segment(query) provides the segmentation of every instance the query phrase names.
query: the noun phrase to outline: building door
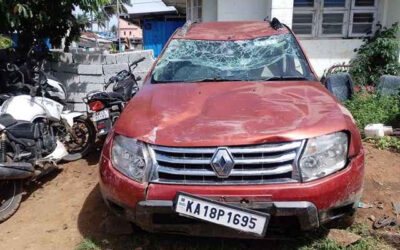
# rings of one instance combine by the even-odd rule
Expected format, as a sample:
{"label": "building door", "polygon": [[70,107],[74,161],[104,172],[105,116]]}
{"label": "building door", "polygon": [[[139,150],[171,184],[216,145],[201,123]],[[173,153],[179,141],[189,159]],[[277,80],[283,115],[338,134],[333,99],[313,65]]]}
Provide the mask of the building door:
{"label": "building door", "polygon": [[171,21],[171,20],[162,21],[144,20],[143,25],[143,37],[144,49],[149,49],[153,50],[155,58],[161,53],[162,49],[170,37],[175,31],[178,28],[183,26],[185,22],[180,20],[176,21],[176,20]]}

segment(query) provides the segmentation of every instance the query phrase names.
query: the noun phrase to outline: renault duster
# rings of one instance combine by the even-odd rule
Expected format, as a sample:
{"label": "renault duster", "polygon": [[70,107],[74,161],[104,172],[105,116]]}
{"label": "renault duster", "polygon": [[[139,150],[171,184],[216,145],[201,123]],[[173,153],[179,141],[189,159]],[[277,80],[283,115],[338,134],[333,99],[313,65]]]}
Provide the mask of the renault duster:
{"label": "renault duster", "polygon": [[147,76],[143,87],[127,106],[104,144],[100,165],[100,188],[105,201],[111,210],[148,231],[198,235],[260,237],[277,232],[297,230],[311,230],[326,224],[347,225],[351,223],[361,194],[364,168],[364,156],[359,132],[349,111],[330,94],[319,81],[297,39],[289,28],[275,20],[271,21],[194,23],[185,26],[174,33]]}

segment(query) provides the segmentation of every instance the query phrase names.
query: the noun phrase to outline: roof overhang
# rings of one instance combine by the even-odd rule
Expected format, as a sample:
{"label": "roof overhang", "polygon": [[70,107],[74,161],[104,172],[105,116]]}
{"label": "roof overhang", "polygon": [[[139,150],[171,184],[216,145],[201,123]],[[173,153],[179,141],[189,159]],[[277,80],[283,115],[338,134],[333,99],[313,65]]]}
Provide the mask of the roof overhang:
{"label": "roof overhang", "polygon": [[173,6],[168,6],[163,2],[161,0],[158,2],[140,2],[136,4],[132,4],[131,6],[126,5],[127,13],[123,15],[125,16],[123,17],[136,18],[152,15],[165,15],[176,14],[178,13],[177,9]]}
{"label": "roof overhang", "polygon": [[180,14],[186,14],[186,0],[163,0],[164,3],[168,6],[173,6],[177,9]]}

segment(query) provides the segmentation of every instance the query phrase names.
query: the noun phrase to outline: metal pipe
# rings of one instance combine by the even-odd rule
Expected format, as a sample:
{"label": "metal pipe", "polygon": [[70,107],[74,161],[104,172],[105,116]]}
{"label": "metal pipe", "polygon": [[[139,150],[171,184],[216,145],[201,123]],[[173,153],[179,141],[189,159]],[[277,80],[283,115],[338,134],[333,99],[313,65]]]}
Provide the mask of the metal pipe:
{"label": "metal pipe", "polygon": [[117,35],[118,37],[118,51],[121,52],[121,44],[120,29],[120,15],[119,4],[119,0],[117,0],[117,11],[118,27],[118,33],[117,31],[118,35]]}

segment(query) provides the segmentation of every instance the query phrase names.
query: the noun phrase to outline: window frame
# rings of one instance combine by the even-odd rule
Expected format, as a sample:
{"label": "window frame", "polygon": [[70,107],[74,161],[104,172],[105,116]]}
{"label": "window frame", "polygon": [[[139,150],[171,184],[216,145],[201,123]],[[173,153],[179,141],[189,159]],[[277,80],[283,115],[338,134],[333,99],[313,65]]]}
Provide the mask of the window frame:
{"label": "window frame", "polygon": [[193,22],[201,22],[202,20],[202,0],[186,0],[186,20],[189,21],[189,20]]}
{"label": "window frame", "polygon": [[[355,0],[345,0],[345,7],[324,7],[325,0],[314,0],[314,7],[294,7],[293,3],[293,14],[313,14],[312,33],[311,35],[299,34],[294,33],[301,38],[346,38],[367,37],[372,35],[376,30],[377,16],[378,18],[379,0],[374,0],[374,6],[368,7],[355,7]],[[342,32],[341,34],[323,34],[322,26],[323,24],[323,15],[331,13],[344,13]],[[353,25],[353,17],[354,13],[373,13],[374,19],[372,23],[372,34],[360,33],[352,33]],[[292,25],[295,25],[294,21]]]}
{"label": "window frame", "polygon": [[[311,34],[301,34],[297,35],[296,33],[296,36],[303,37],[311,38],[316,36],[316,31],[315,27],[316,21],[316,15],[314,11],[310,10],[305,10],[311,8],[301,8],[301,10],[297,10],[293,12],[293,16],[295,14],[312,14],[311,32]],[[305,24],[301,24],[299,25],[303,25]]]}
{"label": "window frame", "polygon": [[367,10],[376,9],[378,8],[378,4],[379,0],[374,0],[374,6],[355,6],[355,4],[356,0],[352,0],[351,2],[352,2],[351,6],[351,10]]}
{"label": "window frame", "polygon": [[[348,37],[354,38],[361,37],[366,37],[371,36],[375,33],[376,29],[376,27],[377,11],[375,10],[370,10],[360,9],[356,9],[358,10],[353,10],[350,12],[349,23],[349,28]],[[353,30],[353,23],[354,25],[353,18],[355,13],[364,13],[373,14],[373,19],[374,19],[371,24],[372,27],[371,32],[371,34],[361,33],[354,33]],[[358,24],[369,24],[371,23],[355,23]]]}
{"label": "window frame", "polygon": [[[339,10],[331,10],[329,7],[329,9],[321,12],[321,20],[322,21],[318,22],[318,32],[317,36],[320,37],[346,37],[348,30],[349,25],[348,24],[349,11]],[[341,34],[323,34],[323,15],[326,14],[343,14],[343,19],[341,23],[342,25],[342,30]]]}
{"label": "window frame", "polygon": [[348,11],[351,4],[350,2],[353,0],[345,0],[345,6],[343,7],[325,7],[324,2],[325,4],[325,0],[314,0],[316,1],[320,1],[320,5],[321,9],[322,12],[325,8],[331,10],[343,10]]}

